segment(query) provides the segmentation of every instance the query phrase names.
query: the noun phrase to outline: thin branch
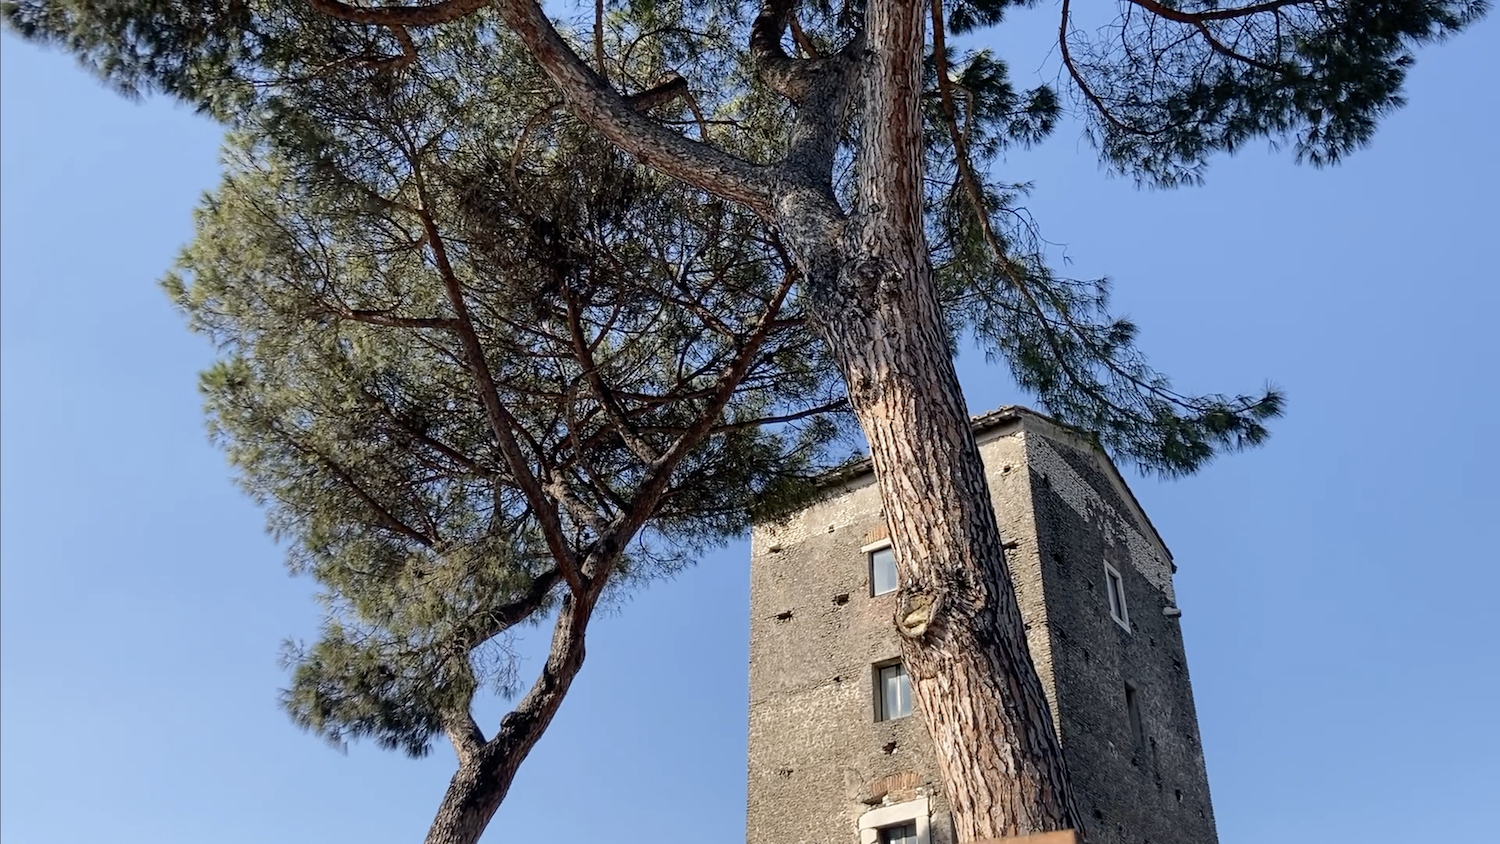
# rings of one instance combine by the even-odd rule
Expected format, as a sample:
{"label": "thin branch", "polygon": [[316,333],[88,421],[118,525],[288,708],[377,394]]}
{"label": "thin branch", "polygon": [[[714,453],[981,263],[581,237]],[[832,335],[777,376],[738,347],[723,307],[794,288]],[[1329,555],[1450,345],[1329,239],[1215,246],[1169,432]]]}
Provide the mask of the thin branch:
{"label": "thin branch", "polygon": [[594,55],[597,71],[600,77],[607,82],[608,78],[604,38],[605,0],[595,0],[594,9],[595,16],[593,38]]}
{"label": "thin branch", "polygon": [[661,456],[639,437],[613,393],[603,379],[584,333],[577,301],[571,290],[566,290],[564,295],[567,311],[567,322],[572,337],[574,350],[590,391],[600,403],[606,415],[618,430],[620,436],[627,446],[643,463],[652,464]]}
{"label": "thin branch", "polygon": [[490,0],[444,0],[436,3],[411,6],[385,6],[374,8],[349,4],[338,0],[305,0],[311,8],[330,17],[349,22],[394,27],[426,27],[454,21],[476,12],[490,4]]}
{"label": "thin branch", "polygon": [[848,410],[850,406],[846,396],[830,402],[791,413],[769,416],[765,416],[730,424],[717,426],[711,429],[711,433],[716,434],[773,424],[786,423],[829,413]]}
{"label": "thin branch", "polygon": [[809,58],[819,58],[820,54],[816,47],[801,27],[798,17],[794,11],[789,18],[789,26],[794,42],[803,53]]}
{"label": "thin branch", "polygon": [[421,203],[420,216],[447,297],[456,317],[455,332],[463,346],[465,362],[474,378],[498,445],[519,487],[537,516],[549,548],[574,593],[581,593],[583,586],[573,553],[569,547],[556,511],[522,452],[515,434],[521,427],[501,401],[495,380],[486,360],[483,347],[470,317],[462,287],[449,261],[445,242],[429,210],[429,201],[419,171],[415,171]]}
{"label": "thin branch", "polygon": [[432,317],[405,317],[393,316],[389,310],[352,309],[341,304],[327,303],[328,310],[333,314],[349,321],[384,327],[411,329],[439,329],[452,330],[456,324],[452,318]]}
{"label": "thin branch", "polygon": [[[1035,297],[1028,282],[1014,267],[994,230],[984,203],[980,182],[969,155],[966,140],[958,128],[956,112],[946,62],[941,0],[931,0],[930,6],[934,24],[936,73],[942,107],[954,148],[959,177],[986,244],[994,255],[997,265],[1001,267],[1037,317],[1046,322],[1045,312]],[[1053,332],[1044,329],[1043,335],[1064,373],[1077,387],[1091,393],[1085,381],[1073,371]],[[1065,39],[1069,0],[1063,0],[1064,34]],[[1118,410],[1106,397],[1095,395],[1099,400]]]}
{"label": "thin branch", "polygon": [[425,548],[432,549],[436,543],[436,537],[424,534],[408,525],[396,516],[358,483],[350,472],[332,458],[315,448],[304,444],[278,426],[273,426],[294,448],[318,460],[357,498],[373,511],[378,522],[388,530],[414,541]]}
{"label": "thin branch", "polygon": [[534,0],[496,0],[501,16],[564,96],[574,113],[626,152],[662,173],[742,204],[764,217],[770,213],[772,196],[771,173],[723,151],[673,132],[635,110],[613,87],[581,61]]}
{"label": "thin branch", "polygon": [[1166,5],[1158,0],[1128,0],[1130,3],[1168,20],[1181,23],[1194,24],[1205,22],[1236,19],[1274,11],[1287,7],[1316,4],[1317,0],[1278,0],[1234,8],[1223,8],[1200,12],[1185,12]]}
{"label": "thin branch", "polygon": [[1244,55],[1221,43],[1214,35],[1206,23],[1199,21],[1194,25],[1214,51],[1231,58],[1269,72],[1280,75],[1280,71],[1274,66],[1249,56]]}
{"label": "thin branch", "polygon": [[[1058,38],[1060,53],[1064,66],[1085,97],[1096,109],[1105,120],[1122,132],[1137,134],[1145,134],[1136,128],[1123,122],[1114,115],[1088,83],[1083,74],[1074,62],[1068,43],[1070,16],[1070,0],[1062,0]],[[939,78],[940,85],[943,77]]]}
{"label": "thin branch", "polygon": [[[787,296],[798,278],[797,273],[788,273],[756,325],[737,354],[720,374],[711,397],[693,425],[689,426],[653,466],[631,499],[631,506],[618,517],[610,535],[601,539],[600,546],[604,554],[617,554],[623,546],[650,518],[656,504],[669,487],[674,472],[691,451],[699,445],[727,406],[747,372],[756,359]],[[599,566],[599,558],[593,557],[586,566]],[[592,578],[595,574],[593,568],[586,568]]]}

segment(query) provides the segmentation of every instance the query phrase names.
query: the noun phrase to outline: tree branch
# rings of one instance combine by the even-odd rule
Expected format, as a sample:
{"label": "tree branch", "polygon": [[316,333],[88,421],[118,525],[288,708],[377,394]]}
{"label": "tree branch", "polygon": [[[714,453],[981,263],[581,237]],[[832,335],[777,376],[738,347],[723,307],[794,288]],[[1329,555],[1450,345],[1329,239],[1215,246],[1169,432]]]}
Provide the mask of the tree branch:
{"label": "tree branch", "polygon": [[549,655],[532,687],[512,711],[504,715],[495,736],[462,764],[452,779],[425,841],[429,844],[446,844],[453,841],[476,841],[507,794],[517,770],[551,722],[584,661],[586,632],[603,581],[583,595],[565,598],[554,626]]}
{"label": "tree branch", "polygon": [[781,39],[789,25],[795,10],[796,0],[766,0],[752,25],[749,46],[758,76],[770,87],[794,103],[799,103],[812,83],[807,60],[796,59],[787,54],[781,45]]}
{"label": "tree branch", "polygon": [[316,11],[331,17],[348,22],[393,27],[426,27],[454,21],[476,12],[490,4],[490,0],[446,0],[430,4],[410,6],[386,6],[374,8],[349,4],[338,0],[306,0],[307,4]]}
{"label": "tree branch", "polygon": [[[602,539],[600,547],[611,565],[628,538],[634,536],[650,517],[657,502],[670,485],[672,476],[681,461],[700,443],[721,416],[744,376],[758,356],[785,299],[799,276],[795,273],[788,273],[756,325],[737,354],[720,374],[711,397],[697,418],[651,468],[631,499],[631,506],[617,518],[611,535]],[[588,566],[597,564],[599,556],[592,556]],[[586,568],[586,572],[592,577],[596,572]]]}
{"label": "tree branch", "polygon": [[352,309],[340,304],[328,303],[329,312],[341,318],[354,322],[384,327],[412,329],[445,329],[450,330],[455,327],[455,321],[449,318],[435,317],[406,317],[392,316],[389,310]]}
{"label": "tree branch", "polygon": [[295,448],[316,459],[375,514],[377,522],[390,531],[411,540],[428,549],[432,549],[438,538],[424,534],[408,525],[377,500],[339,463],[318,449],[304,444],[277,425],[273,425],[273,429]]}
{"label": "tree branch", "polygon": [[717,434],[772,424],[786,423],[828,413],[850,409],[847,397],[842,398],[816,406],[785,414],[766,416],[731,424],[715,426],[709,433]]}
{"label": "tree branch", "polygon": [[640,437],[613,393],[600,375],[597,362],[584,335],[579,308],[575,297],[571,291],[567,291],[564,296],[567,312],[567,321],[578,362],[590,391],[599,402],[606,416],[616,428],[619,435],[633,454],[649,466],[661,456]]}
{"label": "tree branch", "polygon": [[1068,32],[1070,20],[1070,0],[1062,0],[1061,7],[1058,40],[1061,58],[1066,69],[1085,97],[1106,121],[1122,132],[1141,134],[1140,131],[1118,119],[1088,83],[1074,61],[1068,43]]}
{"label": "tree branch", "polygon": [[1317,4],[1318,0],[1278,0],[1234,8],[1222,8],[1199,12],[1185,12],[1166,5],[1158,0],[1128,0],[1126,1],[1165,19],[1181,23],[1194,24],[1206,22],[1236,19],[1278,10],[1286,7]]}
{"label": "tree branch", "polygon": [[576,115],[626,152],[667,175],[746,206],[763,217],[770,212],[772,193],[769,172],[718,149],[675,133],[637,111],[597,73],[588,67],[564,40],[534,0],[496,0],[501,16],[564,96]]}
{"label": "tree branch", "polygon": [[522,428],[501,401],[495,380],[486,360],[483,347],[471,320],[462,287],[449,261],[445,242],[429,210],[429,201],[419,171],[415,171],[422,206],[419,210],[422,224],[449,302],[456,315],[454,330],[463,346],[465,362],[474,379],[500,449],[519,487],[537,516],[549,549],[575,594],[583,592],[583,586],[574,555],[567,543],[556,509],[548,498],[521,449],[514,432]]}

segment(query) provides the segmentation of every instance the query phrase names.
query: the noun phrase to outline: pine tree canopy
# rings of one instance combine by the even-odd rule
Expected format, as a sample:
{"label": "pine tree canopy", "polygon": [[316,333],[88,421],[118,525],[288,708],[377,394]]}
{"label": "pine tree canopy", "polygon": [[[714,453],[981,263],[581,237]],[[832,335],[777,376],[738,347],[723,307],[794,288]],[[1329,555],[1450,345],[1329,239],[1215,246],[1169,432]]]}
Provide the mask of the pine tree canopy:
{"label": "pine tree canopy", "polygon": [[[1135,345],[1135,326],[1108,314],[1106,283],[1058,278],[1043,259],[1033,222],[1017,212],[1018,186],[992,182],[985,167],[1009,145],[1037,143],[1053,129],[1067,96],[1087,120],[1104,162],[1149,184],[1168,185],[1199,179],[1210,156],[1259,137],[1290,141],[1301,160],[1332,163],[1369,141],[1381,114],[1401,104],[1401,87],[1415,47],[1453,34],[1485,13],[1484,0],[1288,1],[1244,4],[1120,0],[1080,21],[1068,1],[1061,3],[1057,47],[1065,88],[1015,89],[1000,55],[948,44],[1002,22],[1011,0],[938,1],[928,71],[927,203],[933,259],[950,297],[961,303],[949,313],[955,337],[968,331],[1056,416],[1098,435],[1103,445],[1146,469],[1171,474],[1192,472],[1220,451],[1261,442],[1283,402],[1275,389],[1248,395],[1182,395],[1146,364]],[[478,104],[483,86],[537,85],[528,46],[513,42],[505,23],[524,2],[453,0],[431,4],[346,4],[333,0],[128,0],[8,0],[1,5],[7,24],[26,37],[57,43],[123,93],[166,92],[236,127],[255,127],[283,147],[338,143],[352,114],[379,120],[377,99],[402,86],[410,98],[464,99],[463,122],[492,121],[486,130],[517,141],[521,159],[543,150],[565,118],[560,95],[540,95],[532,113],[503,115]],[[602,2],[595,7],[548,6],[562,17],[555,33],[630,102],[659,101],[651,123],[702,140],[702,146],[762,168],[788,162],[791,104],[769,80],[766,45],[753,43],[752,31],[769,17],[781,24],[770,52],[830,60],[861,35],[861,3]],[[859,131],[858,103],[840,131],[845,138]],[[384,153],[370,148],[358,167],[374,167]],[[847,183],[853,157],[841,153],[839,171]]]}
{"label": "pine tree canopy", "polygon": [[291,112],[234,130],[225,149],[225,180],[197,212],[197,237],[165,284],[192,324],[221,349],[221,359],[202,379],[213,431],[252,496],[270,508],[272,530],[289,543],[291,567],[322,584],[328,617],[319,642],[287,647],[293,682],[283,701],[298,723],[336,742],[365,737],[417,756],[466,718],[475,693],[518,691],[505,633],[554,609],[568,569],[612,588],[677,569],[703,549],[742,533],[751,517],[772,518],[807,501],[816,476],[847,454],[830,451],[849,433],[842,391],[790,292],[796,277],[774,237],[749,214],[643,170],[574,126],[532,128],[527,140],[545,151],[517,159],[516,140],[549,105],[545,85],[522,66],[501,78],[469,78],[464,89],[415,71],[356,105],[321,91],[318,124]]}
{"label": "pine tree canopy", "polygon": [[[1072,107],[1109,168],[1156,187],[1199,181],[1211,156],[1261,138],[1288,143],[1302,162],[1332,164],[1370,141],[1380,117],[1398,105],[1416,47],[1453,35],[1486,13],[1485,0],[1123,0],[1081,8],[1059,0],[1053,40],[1058,86],[1016,87],[1003,57],[980,41],[1020,0],[706,0],[596,0],[592,5],[513,0],[2,0],[4,22],[22,36],[60,46],[122,94],[167,93],[227,126],[224,181],[199,208],[196,237],[165,284],[193,327],[217,344],[221,358],[202,378],[213,433],[290,551],[292,569],[317,579],[328,609],[320,640],[287,648],[292,678],[284,703],[299,724],[335,742],[363,738],[419,756],[444,735],[461,761],[429,842],[474,841],[580,669],[588,618],[610,590],[677,569],[702,550],[809,502],[818,475],[846,457],[854,422],[909,441],[959,431],[951,455],[978,464],[950,356],[971,338],[1053,414],[1149,472],[1191,474],[1218,454],[1261,443],[1284,404],[1280,392],[1180,393],[1140,353],[1135,325],[1110,313],[1108,283],[1058,275],[1021,200],[1027,187],[992,175],[1005,150],[1043,142]],[[894,544],[903,591],[950,588],[976,570],[1005,570],[993,512],[954,493],[951,507]],[[523,691],[505,650],[508,630],[553,617],[552,653],[511,714],[489,734],[469,714],[480,690]],[[1047,829],[1076,821],[1056,746],[1028,751],[1045,805],[1026,820]],[[1013,606],[966,580],[975,613],[933,627],[992,624]],[[958,818],[961,838],[1021,830],[1010,814]],[[976,490],[969,466],[942,478],[947,490]],[[1053,738],[1049,724],[1017,732]],[[963,640],[995,643],[1016,631]]]}

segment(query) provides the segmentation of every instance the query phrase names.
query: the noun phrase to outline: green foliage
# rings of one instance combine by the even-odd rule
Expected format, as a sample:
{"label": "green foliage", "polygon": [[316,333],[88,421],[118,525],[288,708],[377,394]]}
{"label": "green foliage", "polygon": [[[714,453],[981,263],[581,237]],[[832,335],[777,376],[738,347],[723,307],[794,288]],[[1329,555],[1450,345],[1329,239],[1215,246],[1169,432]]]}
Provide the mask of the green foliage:
{"label": "green foliage", "polygon": [[[219,345],[223,358],[202,380],[214,434],[290,549],[291,566],[322,584],[329,614],[319,642],[290,648],[287,706],[298,723],[336,742],[360,737],[419,755],[480,689],[512,690],[504,636],[552,607],[561,588],[560,551],[603,560],[618,582],[670,573],[703,548],[805,504],[849,429],[831,364],[804,322],[796,273],[774,231],[720,201],[645,171],[578,126],[489,9],[437,27],[398,27],[336,22],[301,0],[2,0],[0,14],[22,36],[59,45],[123,93],[167,92],[232,126],[224,183],[199,210],[197,238],[166,285],[193,325]],[[1178,394],[1138,351],[1135,326],[1108,313],[1108,284],[1055,275],[1020,200],[1027,186],[989,183],[983,171],[1011,146],[1042,143],[1064,113],[1054,87],[1016,91],[998,54],[952,46],[929,57],[926,79],[927,232],[954,342],[970,334],[1061,420],[1095,432],[1107,448],[1165,475],[1194,472],[1219,452],[1261,443],[1282,396]],[[1487,10],[1483,0],[1295,0],[1230,7],[1213,0],[1120,0],[1104,20],[1079,22],[1064,2],[1057,57],[1106,162],[1154,185],[1196,181],[1210,155],[1261,137],[1291,140],[1303,161],[1331,163],[1368,141],[1380,116],[1398,105],[1414,47],[1463,29]],[[727,1],[619,0],[605,5],[602,73],[627,96],[681,75],[690,94],[650,108],[652,117],[753,163],[782,157],[791,106],[758,81],[745,46],[758,5]],[[797,52],[828,54],[853,39],[864,3],[799,3]],[[999,25],[1014,0],[960,0],[945,5],[947,35]],[[864,103],[841,130],[840,183],[853,178],[853,137],[880,105]],[[578,6],[563,32],[592,60],[593,7]],[[560,539],[525,489],[530,474],[560,506]],[[687,452],[658,489],[658,467],[683,442]],[[522,464],[502,446],[504,431],[515,433]],[[712,397],[727,382],[734,393],[720,410]]]}
{"label": "green foliage", "polygon": [[[289,565],[322,585],[328,616],[317,643],[287,646],[292,682],[283,699],[295,722],[335,742],[363,738],[419,756],[479,691],[512,692],[515,678],[503,644],[514,626],[541,618],[556,599],[560,565],[512,466],[496,446],[494,427],[457,331],[445,275],[435,262],[434,237],[440,241],[500,398],[526,448],[527,468],[572,503],[561,516],[568,546],[583,557],[620,538],[609,571],[622,584],[671,573],[705,548],[742,533],[752,517],[772,517],[803,505],[849,429],[827,359],[801,328],[797,302],[771,304],[790,269],[769,233],[741,212],[634,166],[566,120],[537,123],[551,105],[528,65],[510,60],[484,78],[406,73],[375,96],[352,97],[342,84],[309,85],[270,105],[229,139],[224,182],[197,213],[197,237],[165,284],[194,327],[215,342],[223,357],[202,379],[213,434],[289,549]],[[642,503],[654,462],[704,416],[710,393],[762,320],[779,320],[737,380],[731,401],[694,442],[659,495]],[[488,46],[479,38],[450,43],[449,59],[467,63]],[[621,536],[612,527],[644,505],[650,518],[644,530]],[[522,142],[531,154],[522,162],[511,153]]]}
{"label": "green foliage", "polygon": [[1106,161],[1149,183],[1167,185],[1199,179],[1210,155],[1222,150],[1235,150],[1254,138],[1289,139],[1299,159],[1321,165],[1335,162],[1370,141],[1381,115],[1403,104],[1401,92],[1415,47],[1450,36],[1480,18],[1489,8],[1485,0],[1364,0],[1245,4],[1263,11],[1218,19],[1191,19],[1229,8],[1215,0],[1166,3],[1181,20],[1135,10],[1093,40],[1071,32],[1072,58],[1069,64]]}

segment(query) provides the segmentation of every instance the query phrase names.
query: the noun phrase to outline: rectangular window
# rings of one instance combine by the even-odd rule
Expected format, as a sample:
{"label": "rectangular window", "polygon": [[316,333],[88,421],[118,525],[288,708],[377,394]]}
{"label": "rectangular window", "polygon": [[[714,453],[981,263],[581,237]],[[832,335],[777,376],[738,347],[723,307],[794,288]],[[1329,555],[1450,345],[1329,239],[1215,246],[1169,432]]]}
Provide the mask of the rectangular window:
{"label": "rectangular window", "polygon": [[903,664],[899,662],[876,667],[877,720],[891,720],[909,716],[912,710],[912,699],[909,678]]}
{"label": "rectangular window", "polygon": [[891,804],[884,804],[861,814],[858,821],[858,844],[932,844],[932,832],[931,808],[928,797],[920,797],[914,800]]}
{"label": "rectangular window", "polygon": [[897,580],[893,550],[888,542],[879,547],[866,549],[868,556],[870,573],[871,595],[879,595],[894,591],[897,587]]}
{"label": "rectangular window", "polygon": [[1126,708],[1133,747],[1138,751],[1144,748],[1146,743],[1144,727],[1140,708],[1139,693],[1136,687],[1127,682],[1124,687]]}
{"label": "rectangular window", "polygon": [[1126,603],[1123,578],[1119,571],[1105,561],[1106,587],[1110,615],[1113,620],[1128,632],[1131,630]]}

